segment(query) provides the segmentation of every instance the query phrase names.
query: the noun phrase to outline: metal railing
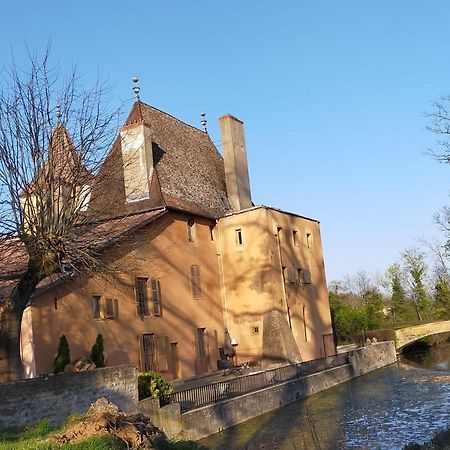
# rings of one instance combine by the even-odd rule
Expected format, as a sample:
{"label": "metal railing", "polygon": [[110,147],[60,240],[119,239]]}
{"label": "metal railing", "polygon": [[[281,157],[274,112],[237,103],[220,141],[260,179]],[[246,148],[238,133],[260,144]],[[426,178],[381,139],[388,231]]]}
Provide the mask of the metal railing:
{"label": "metal railing", "polygon": [[181,412],[186,412],[204,406],[242,395],[251,392],[292,380],[327,369],[344,365],[348,363],[348,358],[347,354],[340,354],[335,356],[311,361],[284,366],[252,374],[240,376],[235,378],[176,392],[168,396],[160,403],[165,404],[173,402],[180,403],[181,407]]}

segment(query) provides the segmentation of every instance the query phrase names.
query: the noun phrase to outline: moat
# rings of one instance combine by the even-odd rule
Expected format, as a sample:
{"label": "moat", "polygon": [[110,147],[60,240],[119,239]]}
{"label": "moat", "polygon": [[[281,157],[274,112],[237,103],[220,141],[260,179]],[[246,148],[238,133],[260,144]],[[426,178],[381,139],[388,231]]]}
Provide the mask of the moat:
{"label": "moat", "polygon": [[401,449],[405,444],[413,441],[422,442],[431,438],[435,432],[450,425],[450,345],[446,343],[428,350],[422,349],[406,358],[402,357],[399,363],[360,377],[270,413],[265,414],[249,421],[203,440],[202,443],[213,449],[295,449]]}

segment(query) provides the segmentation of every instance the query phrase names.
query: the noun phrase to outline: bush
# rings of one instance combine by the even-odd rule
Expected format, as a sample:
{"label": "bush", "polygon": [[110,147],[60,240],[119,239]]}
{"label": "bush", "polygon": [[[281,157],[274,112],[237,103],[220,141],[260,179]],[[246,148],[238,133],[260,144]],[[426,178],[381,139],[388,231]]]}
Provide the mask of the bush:
{"label": "bush", "polygon": [[58,352],[53,364],[53,372],[56,373],[63,372],[66,365],[70,363],[70,351],[68,342],[65,336],[66,335],[62,335],[60,339],[58,348]]}
{"label": "bush", "polygon": [[104,345],[103,338],[102,334],[98,334],[95,343],[92,348],[91,350],[91,354],[90,358],[94,364],[98,367],[105,367]]}
{"label": "bush", "polygon": [[165,380],[163,376],[153,372],[140,372],[138,375],[138,383],[139,399],[154,397],[167,398],[173,391],[172,386]]}

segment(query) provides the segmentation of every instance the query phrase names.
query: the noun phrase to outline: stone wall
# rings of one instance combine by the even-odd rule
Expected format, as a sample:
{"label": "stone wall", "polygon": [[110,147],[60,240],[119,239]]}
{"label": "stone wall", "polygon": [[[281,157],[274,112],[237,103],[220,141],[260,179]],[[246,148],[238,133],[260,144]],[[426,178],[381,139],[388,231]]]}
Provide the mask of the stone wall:
{"label": "stone wall", "polygon": [[94,401],[103,396],[119,406],[124,412],[136,412],[138,397],[136,370],[131,364],[76,373],[70,373],[47,377],[0,384],[0,427],[21,426],[37,422],[42,418],[47,418],[57,425],[61,423],[69,416],[75,413],[84,413]]}

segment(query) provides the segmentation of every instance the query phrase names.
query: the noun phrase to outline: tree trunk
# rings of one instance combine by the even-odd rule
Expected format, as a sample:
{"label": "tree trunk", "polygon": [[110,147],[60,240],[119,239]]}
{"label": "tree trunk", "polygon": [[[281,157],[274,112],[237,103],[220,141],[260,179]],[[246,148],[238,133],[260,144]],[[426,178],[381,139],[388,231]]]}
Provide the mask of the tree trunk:
{"label": "tree trunk", "polygon": [[0,313],[0,382],[20,380],[23,375],[20,347],[21,324],[24,311],[39,281],[38,277],[28,270],[18,281],[16,286],[11,294],[5,298]]}

